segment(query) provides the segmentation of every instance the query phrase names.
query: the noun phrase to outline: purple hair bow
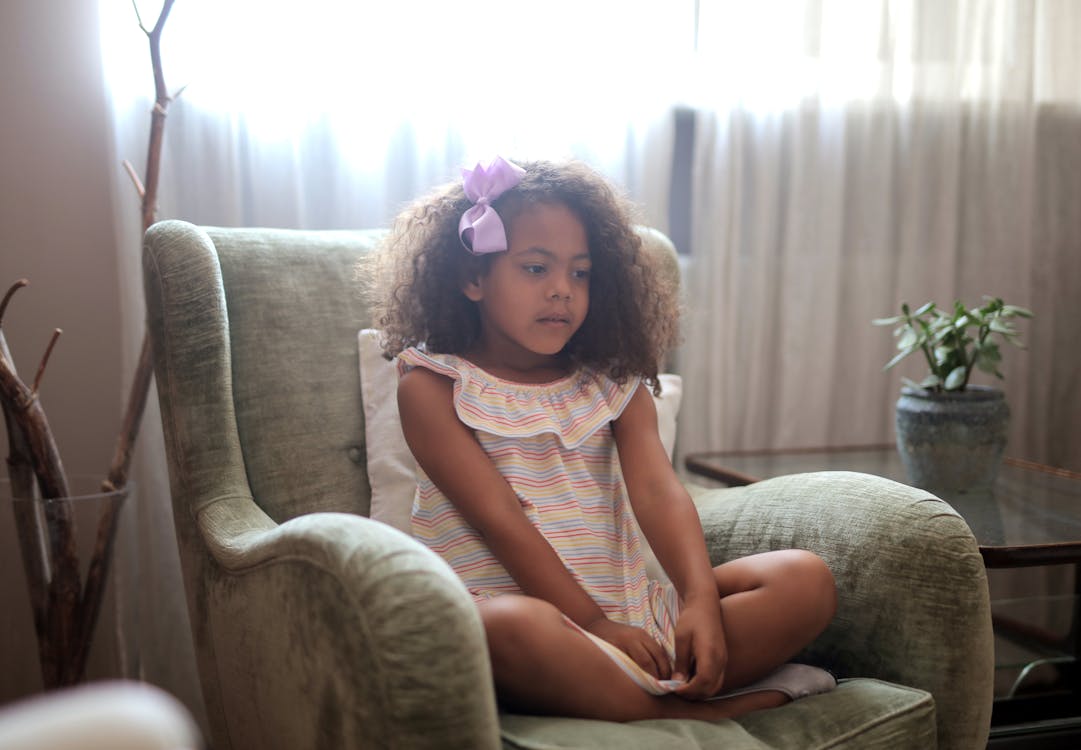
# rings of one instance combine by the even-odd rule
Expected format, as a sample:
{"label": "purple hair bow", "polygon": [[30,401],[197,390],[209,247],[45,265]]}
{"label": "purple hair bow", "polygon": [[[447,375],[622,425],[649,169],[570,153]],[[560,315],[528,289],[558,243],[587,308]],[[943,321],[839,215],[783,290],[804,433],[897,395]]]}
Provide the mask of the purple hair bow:
{"label": "purple hair bow", "polygon": [[459,235],[464,247],[474,255],[505,251],[508,247],[505,227],[499,215],[491,206],[491,202],[520,182],[526,170],[498,156],[486,167],[479,162],[473,170],[462,169],[464,192],[474,205],[464,212],[459,223]]}

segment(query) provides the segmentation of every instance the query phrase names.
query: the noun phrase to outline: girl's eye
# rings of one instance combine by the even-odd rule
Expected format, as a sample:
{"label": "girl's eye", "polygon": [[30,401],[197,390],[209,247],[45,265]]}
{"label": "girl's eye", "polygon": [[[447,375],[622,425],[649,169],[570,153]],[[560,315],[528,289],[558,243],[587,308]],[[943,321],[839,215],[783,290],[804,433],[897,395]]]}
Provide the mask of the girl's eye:
{"label": "girl's eye", "polygon": [[523,266],[523,268],[527,274],[536,275],[543,273],[545,270],[545,266],[538,264],[527,264]]}
{"label": "girl's eye", "polygon": [[588,279],[590,275],[590,269],[578,269],[573,272],[573,277],[580,280],[584,279]]}

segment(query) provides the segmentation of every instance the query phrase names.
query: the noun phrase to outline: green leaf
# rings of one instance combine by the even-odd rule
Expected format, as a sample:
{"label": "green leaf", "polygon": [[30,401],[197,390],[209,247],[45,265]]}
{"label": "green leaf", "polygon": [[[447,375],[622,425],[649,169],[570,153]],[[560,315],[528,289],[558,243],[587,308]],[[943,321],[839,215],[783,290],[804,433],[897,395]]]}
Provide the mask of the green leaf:
{"label": "green leaf", "polygon": [[930,338],[933,343],[937,343],[954,333],[953,329],[949,327],[937,327]]}
{"label": "green leaf", "polygon": [[1034,314],[1026,308],[1012,305],[1005,305],[1002,310],[1002,315],[1011,317],[1015,316],[1025,318],[1033,318]]}
{"label": "green leaf", "polygon": [[976,351],[975,364],[981,371],[994,374],[997,370],[997,366],[1002,360],[1001,353],[997,344],[991,343],[986,343]]}
{"label": "green leaf", "polygon": [[916,348],[911,348],[897,354],[887,363],[883,369],[886,370],[890,369],[903,359],[918,349]]}
{"label": "green leaf", "polygon": [[925,303],[913,313],[913,317],[919,317],[924,315],[936,309],[934,301]]}
{"label": "green leaf", "polygon": [[872,325],[881,326],[893,325],[905,319],[901,316],[896,316],[889,318],[878,318],[871,321]]}
{"label": "green leaf", "polygon": [[901,336],[897,343],[897,349],[912,349],[918,346],[919,342],[917,334],[911,329],[906,329]]}
{"label": "green leaf", "polygon": [[964,383],[966,375],[966,368],[963,366],[958,366],[951,371],[944,382],[943,387],[947,390],[959,390]]}
{"label": "green leaf", "polygon": [[930,374],[924,378],[919,385],[919,387],[930,389],[936,388],[941,386],[942,382],[941,378],[934,374]]}

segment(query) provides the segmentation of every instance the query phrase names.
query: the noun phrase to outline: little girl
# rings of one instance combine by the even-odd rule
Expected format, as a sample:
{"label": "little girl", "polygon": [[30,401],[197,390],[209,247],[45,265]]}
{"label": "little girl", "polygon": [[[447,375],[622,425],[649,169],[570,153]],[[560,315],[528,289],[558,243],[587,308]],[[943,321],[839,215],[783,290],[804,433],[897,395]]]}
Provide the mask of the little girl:
{"label": "little girl", "polygon": [[[659,391],[658,366],[676,338],[677,297],[642,249],[624,203],[600,176],[579,164],[528,163],[521,166],[499,159],[463,172],[464,182],[440,190],[400,216],[384,250],[377,297],[386,355],[399,357],[398,398],[404,434],[419,467],[412,519],[413,534],[448,561],[475,599],[485,628],[497,694],[510,710],[612,720],[676,717],[711,719],[730,717],[833,687],[833,678],[821,669],[784,663],[824,630],[835,611],[835,585],[826,564],[808,551],[790,550],[753,555],[711,568],[697,511],[677,478],[660,439],[651,391]],[[648,580],[628,501],[643,531],[673,584]]]}

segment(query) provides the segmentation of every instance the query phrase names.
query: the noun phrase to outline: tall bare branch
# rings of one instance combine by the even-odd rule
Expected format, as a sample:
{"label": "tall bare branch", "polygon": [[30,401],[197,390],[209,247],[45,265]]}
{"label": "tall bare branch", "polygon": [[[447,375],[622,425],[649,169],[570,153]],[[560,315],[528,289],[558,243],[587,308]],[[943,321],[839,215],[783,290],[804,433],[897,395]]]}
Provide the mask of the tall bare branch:
{"label": "tall bare branch", "polygon": [[[155,89],[155,104],[151,114],[151,124],[145,180],[141,183],[142,215],[142,229],[144,233],[156,219],[158,187],[164,131],[168,106],[172,100],[166,86],[162,64],[160,45],[162,31],[175,0],[165,0],[161,12],[153,29],[148,31],[139,23],[148,36]],[[131,461],[152,377],[152,362],[148,334],[144,333],[140,356],[132,382],[121,430],[114,450],[114,454],[103,489],[120,489],[127,483]]]}
{"label": "tall bare branch", "polygon": [[159,178],[163,135],[168,107],[171,101],[165,82],[161,57],[160,42],[165,23],[172,8],[174,0],[165,0],[160,14],[154,27],[148,34],[155,89],[155,103],[152,110],[151,127],[144,184],[146,188],[142,204],[142,224],[144,232],[155,221],[157,208],[157,190]]}

